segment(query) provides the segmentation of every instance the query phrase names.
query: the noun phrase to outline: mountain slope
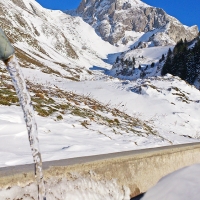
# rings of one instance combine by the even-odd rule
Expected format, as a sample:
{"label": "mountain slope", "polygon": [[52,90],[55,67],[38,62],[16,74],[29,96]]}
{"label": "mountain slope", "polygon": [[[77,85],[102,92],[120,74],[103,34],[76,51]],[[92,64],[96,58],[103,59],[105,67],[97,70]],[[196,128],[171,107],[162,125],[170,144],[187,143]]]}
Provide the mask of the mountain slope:
{"label": "mountain slope", "polygon": [[[108,141],[104,153],[116,151],[115,145],[116,141],[123,144],[123,138],[127,137],[127,133],[136,138],[145,137],[149,134],[154,134],[154,130],[148,125],[139,119],[110,106],[106,102],[101,102],[86,93],[78,95],[76,89],[72,92],[70,82],[80,82],[79,88],[85,79],[90,79],[93,86],[96,72],[88,69],[97,66],[107,69],[112,66],[103,61],[109,53],[120,51],[97,36],[94,30],[79,17],[74,18],[59,11],[52,11],[43,8],[33,0],[14,0],[10,1],[4,0],[0,2],[1,11],[0,14],[1,19],[0,24],[16,49],[16,55],[22,68],[31,96],[39,125],[39,129],[42,149],[45,160],[62,158],[66,158],[66,150],[68,157],[78,156],[82,150],[82,155],[87,155],[103,153],[101,149],[97,148],[96,142],[92,142],[94,138],[102,145],[106,144],[100,141]],[[10,78],[2,61],[0,64],[0,119],[1,123],[0,128],[5,134],[1,136],[1,144],[0,153],[3,158],[0,166],[13,165],[22,163],[30,163],[32,159],[28,142],[21,110]],[[84,141],[92,144],[86,148]],[[119,149],[125,149],[128,147],[124,146]],[[23,160],[20,159],[21,155],[23,155]],[[10,144],[5,147],[5,143]],[[23,140],[23,148],[21,145]],[[57,144],[55,148],[55,140]]]}
{"label": "mountain slope", "polygon": [[30,67],[33,68],[38,69],[44,73],[48,73],[51,72],[57,75],[76,80],[80,80],[80,73],[91,74],[86,70],[90,67],[100,62],[103,66],[108,67],[105,63],[101,61],[101,58],[106,58],[106,52],[101,50],[104,45],[108,50],[113,48],[113,47],[99,38],[88,24],[84,23],[80,18],[75,18],[65,14],[60,11],[53,11],[42,8],[38,3],[33,0],[2,0],[0,3],[0,25],[4,30],[17,51],[17,57],[19,58],[21,66],[28,67],[29,63],[32,63]]}
{"label": "mountain slope", "polygon": [[96,32],[106,41],[108,41],[112,44],[125,44],[129,42],[133,41],[137,38],[134,33],[135,32],[143,33],[150,32],[155,29],[157,33],[151,33],[152,37],[147,39],[155,46],[166,45],[170,45],[174,44],[181,39],[185,39],[185,38],[189,41],[198,35],[198,30],[197,26],[187,27],[181,24],[178,20],[173,17],[168,15],[165,11],[160,8],[156,8],[148,5],[139,0],[101,0],[103,1],[95,0],[82,0],[76,12],[88,23],[95,28]]}
{"label": "mountain slope", "polygon": [[[116,47],[104,41],[95,33],[94,29],[79,17],[73,17],[65,14],[60,11],[52,11],[43,8],[33,0],[1,0],[0,5],[0,23],[13,44],[28,86],[36,113],[39,131],[39,135],[43,159],[50,160],[106,153],[158,146],[192,142],[199,141],[199,130],[198,115],[200,94],[198,90],[175,77],[167,76],[163,78],[150,78],[133,82],[121,80],[107,75],[113,61],[120,51],[129,50],[126,46]],[[15,92],[5,66],[0,62],[0,132],[0,151],[1,159],[0,166],[14,165],[32,162],[32,159],[22,112],[19,106]],[[155,59],[159,60],[158,54],[167,52],[168,47],[152,47],[152,49],[136,49],[138,57],[144,54],[145,59],[150,63]],[[143,39],[147,38],[157,30],[142,35]],[[141,37],[141,33],[134,33],[136,37]],[[136,41],[135,45],[140,42]]]}
{"label": "mountain slope", "polygon": [[200,62],[199,60],[200,50],[199,52],[200,46],[200,41],[199,36],[193,40],[194,41],[189,42],[181,40],[174,46],[154,47],[145,47],[144,43],[141,42],[140,46],[131,49],[119,55],[114,63],[112,68],[109,72],[110,75],[123,79],[133,80],[137,80],[139,78],[143,79],[144,78],[159,76],[163,76],[168,73],[179,77],[183,80],[199,89],[200,84],[199,71]]}

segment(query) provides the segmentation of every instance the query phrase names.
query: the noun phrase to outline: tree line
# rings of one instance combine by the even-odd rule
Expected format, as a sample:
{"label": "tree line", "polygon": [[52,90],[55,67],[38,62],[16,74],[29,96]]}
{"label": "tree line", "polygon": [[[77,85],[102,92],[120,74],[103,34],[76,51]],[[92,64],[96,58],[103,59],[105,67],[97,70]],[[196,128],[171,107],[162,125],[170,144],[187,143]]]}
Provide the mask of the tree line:
{"label": "tree line", "polygon": [[175,76],[177,76],[191,84],[194,84],[195,80],[198,78],[200,71],[200,41],[199,36],[193,43],[189,42],[186,40],[183,41],[182,39],[176,44],[173,50],[169,49],[165,63],[162,68],[161,75],[165,75],[165,74],[169,73]]}

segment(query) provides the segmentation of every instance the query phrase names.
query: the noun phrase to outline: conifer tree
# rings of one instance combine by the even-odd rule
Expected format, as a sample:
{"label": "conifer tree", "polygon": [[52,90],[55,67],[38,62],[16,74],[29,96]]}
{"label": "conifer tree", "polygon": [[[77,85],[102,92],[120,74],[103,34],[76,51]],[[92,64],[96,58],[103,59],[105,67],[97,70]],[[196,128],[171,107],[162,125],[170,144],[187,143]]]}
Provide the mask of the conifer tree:
{"label": "conifer tree", "polygon": [[200,71],[200,41],[197,37],[195,46],[192,49],[188,48],[189,44],[185,38],[184,43],[182,39],[179,41],[174,48],[173,52],[169,49],[166,60],[161,72],[161,75],[166,75],[164,74],[169,73],[175,76],[179,76],[182,79],[187,81],[188,83],[193,84],[197,77],[199,77]]}
{"label": "conifer tree", "polygon": [[155,65],[155,64],[154,61],[151,65],[152,69]]}
{"label": "conifer tree", "polygon": [[117,55],[116,62],[117,64],[119,61],[119,57]]}
{"label": "conifer tree", "polygon": [[135,59],[136,58],[132,57],[132,62],[134,66],[136,63]]}

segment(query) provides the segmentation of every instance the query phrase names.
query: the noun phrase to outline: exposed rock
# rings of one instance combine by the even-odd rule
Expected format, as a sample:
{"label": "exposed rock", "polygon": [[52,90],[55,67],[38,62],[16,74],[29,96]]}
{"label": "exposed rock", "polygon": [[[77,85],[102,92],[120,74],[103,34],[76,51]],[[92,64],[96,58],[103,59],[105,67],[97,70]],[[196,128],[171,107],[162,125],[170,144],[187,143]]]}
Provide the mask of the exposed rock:
{"label": "exposed rock", "polygon": [[[121,42],[125,44],[130,40],[130,37],[126,39],[125,32],[128,31],[142,32],[146,32],[158,29],[157,35],[155,35],[155,38],[151,38],[153,43],[156,45],[165,45],[174,44],[181,39],[186,39],[190,41],[196,37],[198,33],[198,26],[188,27],[181,24],[178,20],[173,17],[169,16],[163,9],[159,8],[152,7],[138,0],[83,0],[77,10],[77,13],[88,23],[94,27],[96,31],[104,40],[108,41],[112,44],[116,44]],[[162,41],[159,44],[158,38]]]}
{"label": "exposed rock", "polygon": [[103,36],[101,37],[105,40],[107,40],[107,39],[109,36],[109,34],[111,30],[111,26],[108,22],[107,20],[103,20],[100,25],[99,28],[99,33]]}

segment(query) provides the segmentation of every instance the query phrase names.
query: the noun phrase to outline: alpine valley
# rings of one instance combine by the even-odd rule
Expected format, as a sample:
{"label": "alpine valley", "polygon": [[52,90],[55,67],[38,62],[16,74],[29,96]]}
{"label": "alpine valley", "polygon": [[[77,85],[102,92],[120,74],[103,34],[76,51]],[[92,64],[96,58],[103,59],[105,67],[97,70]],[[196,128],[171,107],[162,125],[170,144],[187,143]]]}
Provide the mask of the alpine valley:
{"label": "alpine valley", "polygon": [[[199,56],[200,52],[199,31],[197,26],[187,27],[160,8],[156,8],[146,4],[139,0],[82,0],[77,10],[65,11],[66,12],[45,9],[34,0],[0,0],[0,26],[5,32],[16,50],[16,56],[20,64],[32,98],[39,130],[39,137],[43,160],[53,160],[145,148],[193,142],[198,142],[200,138],[199,114],[200,110],[199,72],[200,66]],[[0,167],[30,163],[32,159],[22,112],[10,78],[3,63],[0,64]],[[187,62],[180,64],[173,64],[180,61],[183,54]]]}

